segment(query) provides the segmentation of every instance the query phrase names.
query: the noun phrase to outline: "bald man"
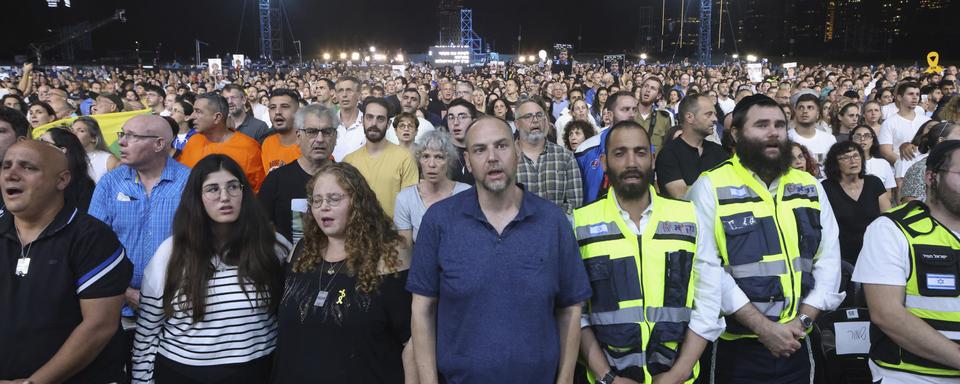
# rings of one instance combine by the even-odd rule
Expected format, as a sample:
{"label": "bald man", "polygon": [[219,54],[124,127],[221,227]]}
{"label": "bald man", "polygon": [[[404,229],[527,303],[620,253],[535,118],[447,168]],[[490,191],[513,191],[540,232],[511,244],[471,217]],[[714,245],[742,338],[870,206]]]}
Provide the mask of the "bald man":
{"label": "bald man", "polygon": [[36,141],[21,141],[7,149],[0,172],[0,189],[8,208],[0,217],[0,324],[4,325],[0,333],[0,381],[43,383],[102,383],[119,381],[122,373],[121,364],[123,353],[118,324],[123,294],[131,275],[132,265],[124,255],[123,248],[112,231],[101,222],[65,202],[64,191],[72,178],[64,154],[53,146]]}
{"label": "bald man", "polygon": [[[125,327],[132,328],[135,323],[135,314],[139,301],[139,290],[144,269],[152,256],[163,240],[171,235],[172,220],[189,173],[190,169],[170,157],[168,149],[173,138],[172,129],[163,118],[153,115],[142,115],[131,118],[124,124],[118,143],[120,150],[121,165],[104,175],[96,185],[88,213],[104,222],[115,232],[126,249],[128,258],[133,262],[133,277],[126,292],[123,312]],[[129,339],[132,348],[132,332]]]}

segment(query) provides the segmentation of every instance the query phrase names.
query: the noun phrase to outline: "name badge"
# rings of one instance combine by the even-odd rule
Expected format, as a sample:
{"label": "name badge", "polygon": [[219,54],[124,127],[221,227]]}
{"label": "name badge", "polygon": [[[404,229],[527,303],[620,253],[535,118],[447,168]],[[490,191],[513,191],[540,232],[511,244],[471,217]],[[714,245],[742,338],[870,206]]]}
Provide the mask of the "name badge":
{"label": "name badge", "polygon": [[296,212],[304,213],[309,212],[309,206],[306,199],[291,199],[291,211]]}
{"label": "name badge", "polygon": [[926,274],[927,284],[927,288],[933,290],[956,290],[956,280],[954,275],[948,274]]}
{"label": "name badge", "polygon": [[320,307],[324,306],[325,302],[327,299],[329,293],[326,291],[320,290],[322,291],[319,291],[314,303],[314,306],[319,307]]}
{"label": "name badge", "polygon": [[31,259],[29,258],[20,258],[17,262],[15,273],[16,275],[21,277],[27,275]]}

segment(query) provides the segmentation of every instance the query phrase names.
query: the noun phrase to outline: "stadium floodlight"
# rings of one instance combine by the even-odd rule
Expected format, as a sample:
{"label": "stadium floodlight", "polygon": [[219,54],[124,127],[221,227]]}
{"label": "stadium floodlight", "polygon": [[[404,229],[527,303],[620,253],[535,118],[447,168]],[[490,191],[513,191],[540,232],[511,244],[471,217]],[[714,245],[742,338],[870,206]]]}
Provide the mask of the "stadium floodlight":
{"label": "stadium floodlight", "polygon": [[374,46],[370,46],[369,48],[369,52],[373,53],[376,52],[376,47]]}
{"label": "stadium floodlight", "polygon": [[732,58],[735,60],[739,58],[739,54],[734,54],[733,53]]}
{"label": "stadium floodlight", "polygon": [[533,55],[529,55],[528,58],[527,58],[530,63],[531,61],[531,63],[536,61],[536,57]]}
{"label": "stadium floodlight", "polygon": [[545,61],[547,57],[547,52],[544,50],[539,50],[538,55],[538,56],[541,61]]}
{"label": "stadium floodlight", "polygon": [[519,55],[518,62],[520,63],[524,63],[526,61],[526,57],[522,55]]}
{"label": "stadium floodlight", "polygon": [[340,60],[346,60],[347,58],[348,57],[346,52],[341,52],[339,56]]}
{"label": "stadium floodlight", "polygon": [[640,59],[642,60],[646,60],[648,57],[649,56],[645,53],[641,53],[640,55]]}
{"label": "stadium floodlight", "polygon": [[395,61],[399,62],[403,62],[404,61],[404,57],[403,55],[398,53],[395,58]]}
{"label": "stadium floodlight", "polygon": [[328,52],[324,52],[322,55],[323,60],[325,61],[329,61],[331,58],[331,54]]}
{"label": "stadium floodlight", "polygon": [[756,56],[752,54],[748,54],[746,57],[746,59],[747,61],[752,63],[757,61],[757,56]]}
{"label": "stadium floodlight", "polygon": [[359,61],[360,60],[360,56],[359,52],[352,52],[351,55],[351,60],[355,61]]}

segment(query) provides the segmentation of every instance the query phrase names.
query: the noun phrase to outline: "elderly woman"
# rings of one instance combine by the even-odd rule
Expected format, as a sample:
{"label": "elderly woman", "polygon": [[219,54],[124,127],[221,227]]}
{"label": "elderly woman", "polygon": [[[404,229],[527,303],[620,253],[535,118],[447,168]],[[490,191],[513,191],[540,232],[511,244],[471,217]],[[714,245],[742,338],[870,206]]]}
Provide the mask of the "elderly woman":
{"label": "elderly woman", "polygon": [[412,245],[417,235],[421,220],[427,209],[433,204],[462,191],[469,189],[470,185],[451,180],[452,166],[457,163],[458,155],[449,134],[441,131],[433,131],[427,133],[416,142],[414,153],[415,157],[418,161],[422,179],[415,185],[404,188],[397,194],[394,216],[394,223],[397,229],[408,245]]}
{"label": "elderly woman", "polygon": [[826,177],[822,184],[839,225],[841,258],[854,265],[863,245],[863,236],[867,226],[883,212],[891,207],[890,195],[878,177],[866,174],[866,165],[863,149],[858,145],[848,140],[833,145],[827,153],[824,166]]}
{"label": "elderly woman", "polygon": [[273,368],[273,383],[403,383],[406,377],[415,377],[410,340],[411,294],[405,290],[409,253],[367,182],[357,169],[347,163],[329,163],[320,167],[306,186],[310,213],[304,217],[304,237],[296,246],[286,271],[285,288],[278,313],[279,325],[278,348]]}

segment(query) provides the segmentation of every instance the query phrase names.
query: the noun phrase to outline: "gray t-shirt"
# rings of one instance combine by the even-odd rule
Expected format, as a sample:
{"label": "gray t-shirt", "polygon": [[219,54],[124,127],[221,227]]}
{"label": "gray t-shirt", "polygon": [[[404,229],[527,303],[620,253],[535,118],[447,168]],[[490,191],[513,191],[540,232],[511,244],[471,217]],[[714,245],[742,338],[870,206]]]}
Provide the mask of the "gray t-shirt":
{"label": "gray t-shirt", "polygon": [[[427,209],[422,200],[418,190],[418,183],[417,184],[404,188],[398,193],[396,200],[395,210],[393,218],[397,230],[408,230],[412,229],[414,242],[416,240],[422,217],[426,214]],[[471,188],[471,186],[467,184],[456,181],[451,196]]]}

